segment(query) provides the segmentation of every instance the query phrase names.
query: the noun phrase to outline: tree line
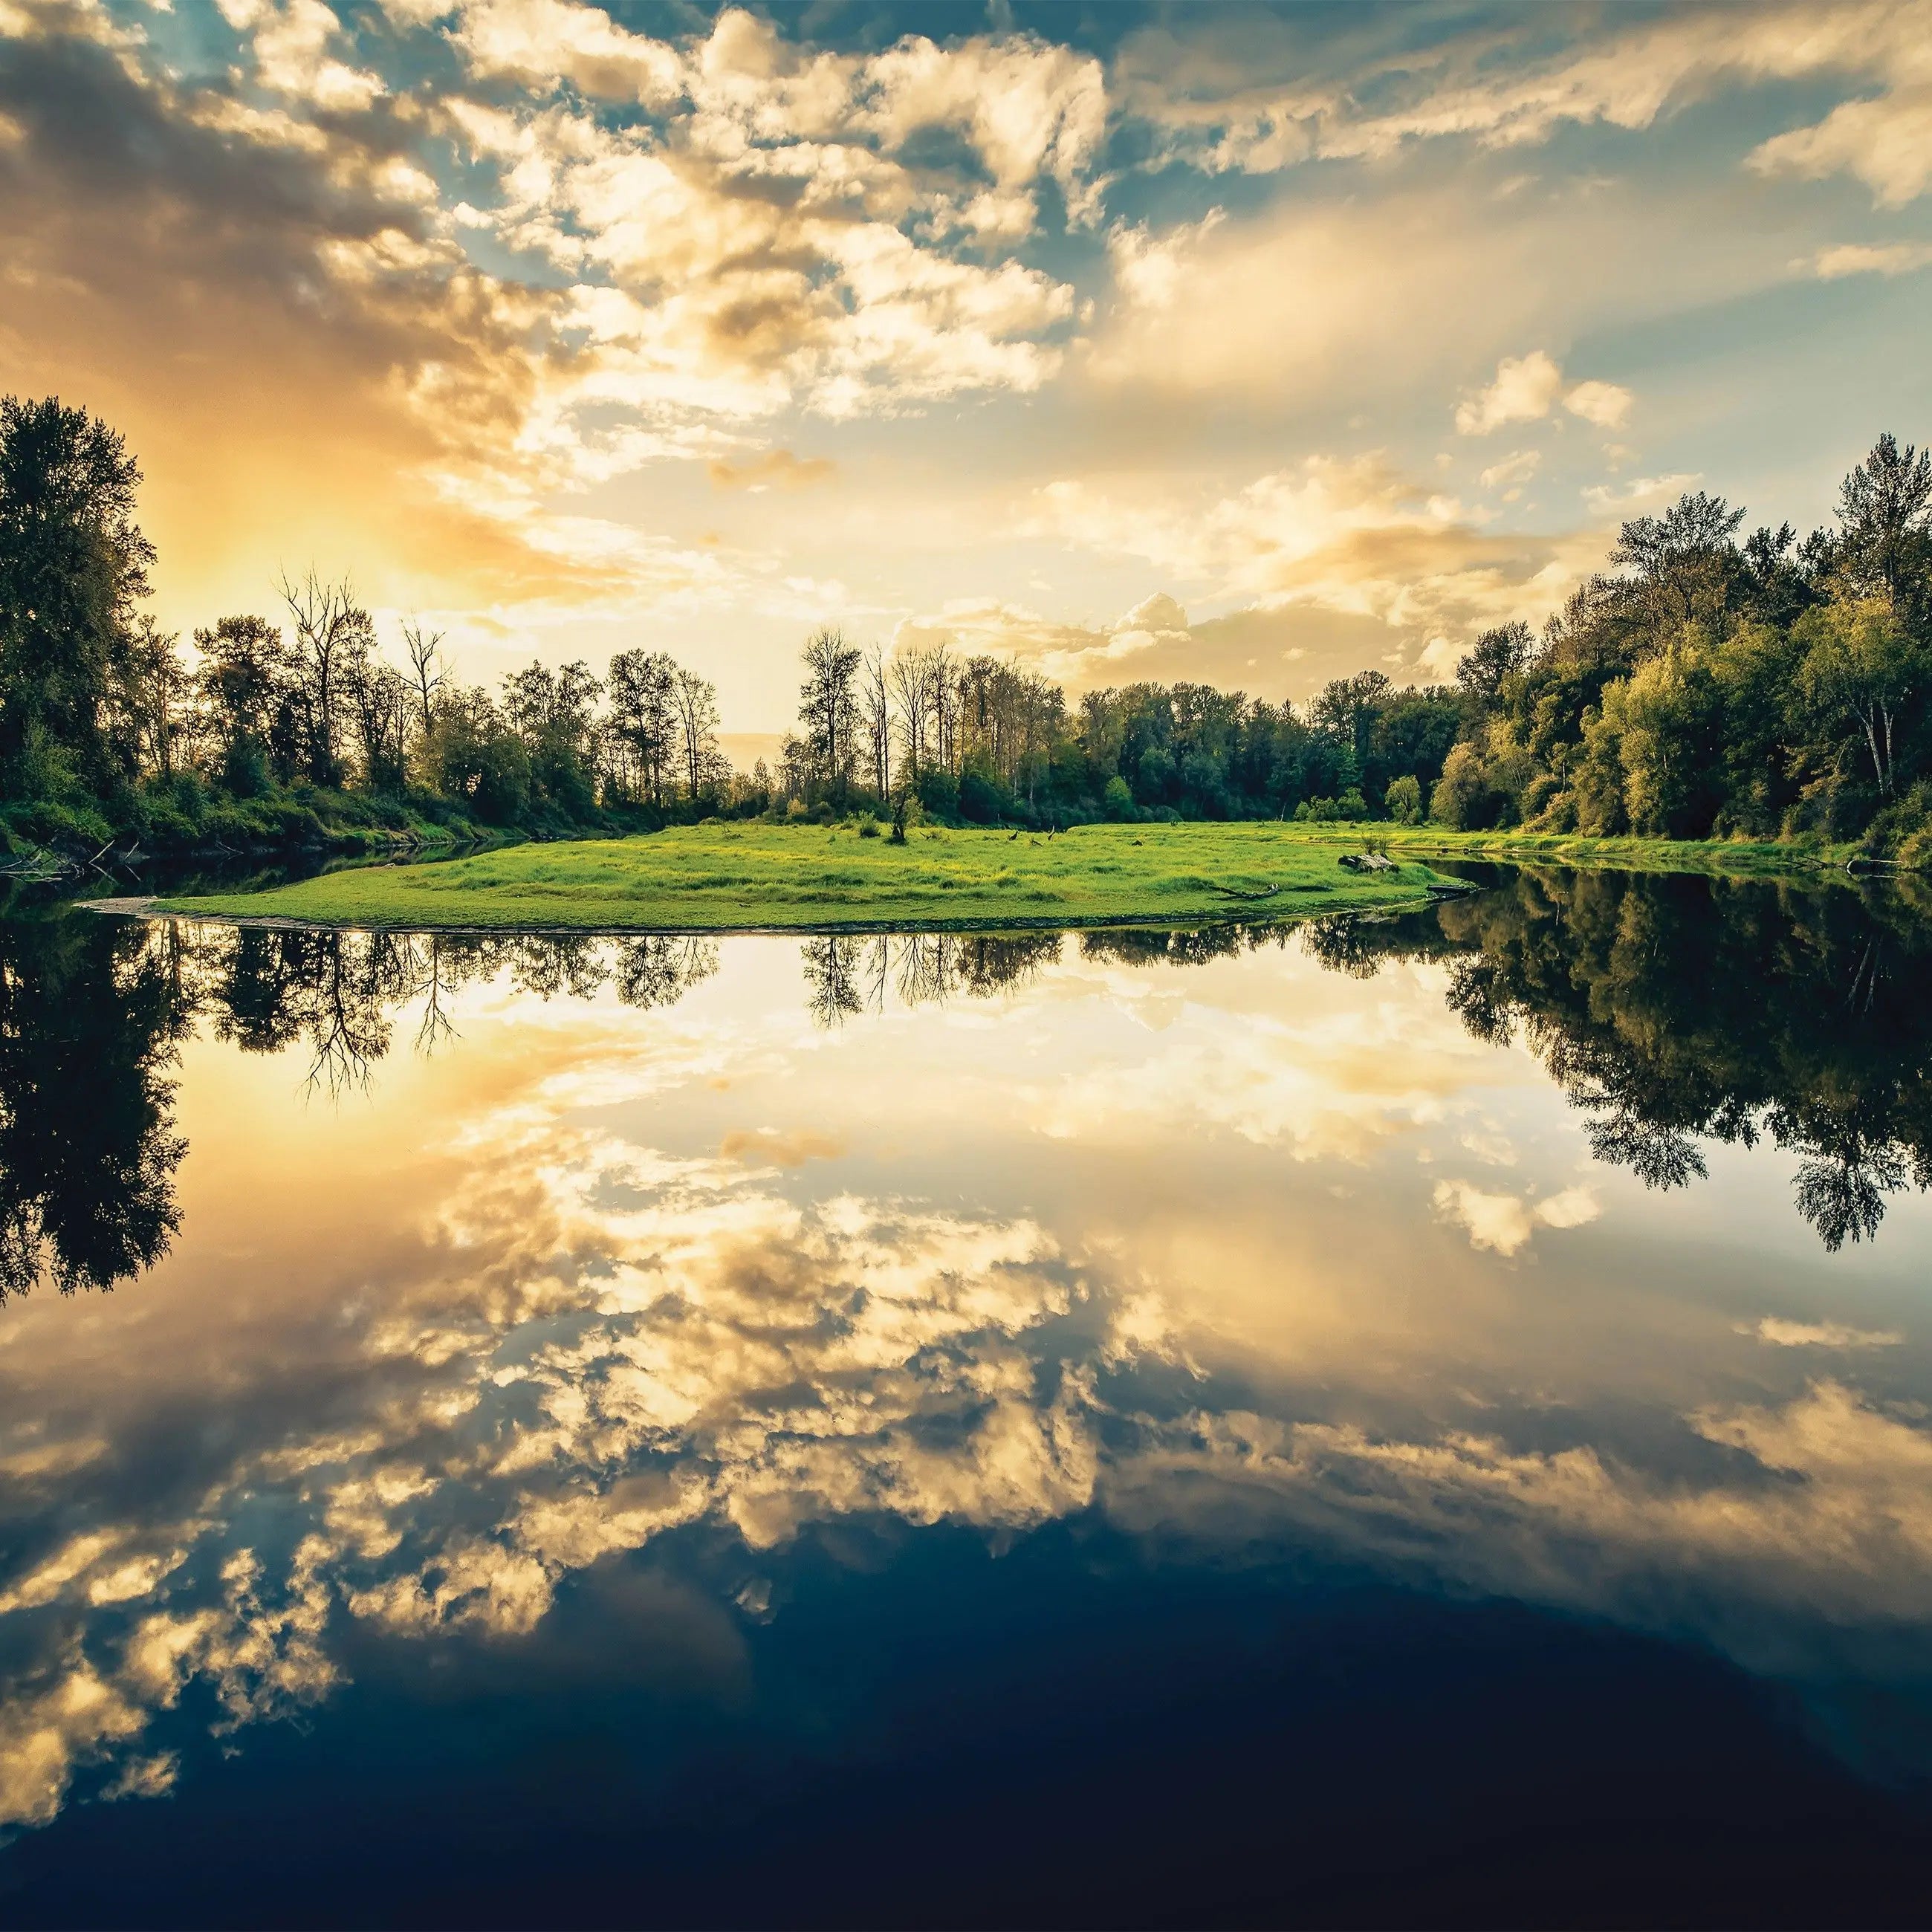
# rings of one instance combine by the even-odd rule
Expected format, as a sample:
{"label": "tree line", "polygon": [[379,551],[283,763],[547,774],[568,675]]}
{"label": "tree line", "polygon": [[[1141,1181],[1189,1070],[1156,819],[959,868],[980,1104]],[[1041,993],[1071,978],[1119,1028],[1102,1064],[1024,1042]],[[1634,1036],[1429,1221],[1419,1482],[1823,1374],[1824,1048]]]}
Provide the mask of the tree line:
{"label": "tree line", "polygon": [[254,844],[360,826],[482,825],[561,831],[742,806],[718,741],[715,688],[665,653],[638,649],[617,653],[601,679],[583,662],[513,672],[495,692],[457,681],[438,632],[413,621],[402,626],[399,663],[386,654],[350,580],[310,572],[275,585],[271,614],[231,614],[193,632],[191,652],[141,608],[155,553],[134,520],[140,470],[118,434],[80,409],[8,398],[0,400],[0,817],[17,837],[58,842],[134,835],[164,844]]}
{"label": "tree line", "polygon": [[939,642],[867,651],[828,627],[804,646],[797,720],[772,766],[735,772],[719,752],[716,689],[663,651],[625,650],[598,676],[584,662],[514,672],[494,692],[456,680],[437,632],[407,622],[391,656],[349,581],[310,572],[277,585],[269,614],[233,614],[194,632],[188,651],[142,609],[154,554],[135,520],[140,470],[116,433],[79,408],[10,398],[0,402],[0,820],[16,837],[68,842],[130,831],[159,842],[255,844],[344,827],[484,824],[554,832],[714,815],[799,817],[918,811],[951,822],[1043,824],[1189,818],[1376,820],[1616,835],[1856,838],[1911,860],[1932,856],[1932,456],[1885,436],[1842,484],[1835,525],[1800,539],[1788,523],[1738,541],[1744,513],[1701,491],[1624,524],[1606,562],[1537,633],[1519,621],[1485,631],[1446,685],[1400,685],[1374,669],[1334,680],[1306,704],[1274,703],[1194,682],[1132,684],[1078,696],[1027,668]]}
{"label": "tree line", "polygon": [[1517,620],[1484,632],[1446,686],[1400,686],[1374,669],[1333,680],[1304,706],[1271,704],[1195,683],[1142,683],[1088,694],[1072,704],[1041,676],[938,643],[886,658],[824,631],[806,645],[798,733],[785,742],[779,787],[786,796],[839,809],[910,790],[932,812],[968,820],[1296,817],[1676,838],[1854,838],[1919,862],[1932,852],[1932,455],[1885,435],[1841,484],[1835,526],[1799,539],[1789,523],[1738,539],[1745,513],[1702,491],[1624,524],[1608,560],[1538,632]]}

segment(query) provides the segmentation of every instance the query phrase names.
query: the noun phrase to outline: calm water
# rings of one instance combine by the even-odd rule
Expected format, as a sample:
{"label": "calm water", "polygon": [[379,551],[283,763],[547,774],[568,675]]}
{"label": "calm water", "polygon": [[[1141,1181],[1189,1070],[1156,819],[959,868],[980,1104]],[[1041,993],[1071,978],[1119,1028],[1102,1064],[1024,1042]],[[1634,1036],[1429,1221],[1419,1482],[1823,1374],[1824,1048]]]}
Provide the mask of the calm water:
{"label": "calm water", "polygon": [[291,934],[20,910],[0,933],[0,1918],[25,1924],[1925,1922],[1932,1895],[1932,916],[1883,896],[1503,872],[1480,896],[1396,920],[1178,938],[452,942]]}

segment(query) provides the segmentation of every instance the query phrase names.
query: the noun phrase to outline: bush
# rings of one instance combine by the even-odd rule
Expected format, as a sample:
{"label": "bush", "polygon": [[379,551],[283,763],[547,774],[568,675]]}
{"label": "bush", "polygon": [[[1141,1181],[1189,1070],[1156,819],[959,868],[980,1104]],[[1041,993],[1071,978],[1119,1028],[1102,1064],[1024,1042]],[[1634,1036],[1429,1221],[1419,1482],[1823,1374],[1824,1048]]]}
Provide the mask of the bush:
{"label": "bush", "polygon": [[916,789],[920,802],[931,816],[941,819],[956,818],[960,811],[961,790],[958,780],[949,771],[936,768],[921,773]]}
{"label": "bush", "polygon": [[880,835],[879,825],[875,820],[867,817],[859,823],[857,832],[859,838],[876,839]]}
{"label": "bush", "polygon": [[259,741],[250,736],[243,736],[230,742],[222,758],[218,781],[221,788],[238,800],[256,799],[269,790],[271,773],[267,754]]}
{"label": "bush", "polygon": [[962,773],[958,786],[958,808],[960,815],[971,822],[984,824],[995,822],[1004,814],[1010,802],[992,774],[974,762]]}

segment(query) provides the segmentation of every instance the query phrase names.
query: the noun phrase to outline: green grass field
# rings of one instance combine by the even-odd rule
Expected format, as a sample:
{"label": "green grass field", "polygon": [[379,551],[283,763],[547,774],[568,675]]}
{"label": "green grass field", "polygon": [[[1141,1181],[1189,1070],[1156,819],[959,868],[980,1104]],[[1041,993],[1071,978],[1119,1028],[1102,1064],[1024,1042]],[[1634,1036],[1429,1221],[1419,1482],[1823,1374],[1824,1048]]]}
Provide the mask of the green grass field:
{"label": "green grass field", "polygon": [[[669,930],[989,928],[1292,917],[1415,903],[1443,878],[1425,862],[1432,856],[1751,875],[1819,872],[1843,864],[1838,854],[1768,844],[1446,832],[1437,828],[1256,824],[1085,826],[1055,836],[997,830],[916,829],[904,846],[860,836],[855,827],[716,823],[623,839],[512,846],[443,862],[356,867],[263,892],[160,898],[156,910],[356,927]],[[1337,863],[1370,837],[1385,842],[1400,862],[1394,874],[1357,875]]]}
{"label": "green grass field", "polygon": [[519,845],[439,863],[351,868],[267,891],[160,898],[157,910],[362,927],[665,930],[1056,926],[1300,916],[1420,902],[1441,877],[1419,861],[1404,861],[1394,873],[1358,876],[1336,862],[1362,838],[1313,840],[1290,826],[1207,824],[1087,826],[1054,836],[1001,830],[915,829],[902,847],[852,828],[724,823],[618,840]]}

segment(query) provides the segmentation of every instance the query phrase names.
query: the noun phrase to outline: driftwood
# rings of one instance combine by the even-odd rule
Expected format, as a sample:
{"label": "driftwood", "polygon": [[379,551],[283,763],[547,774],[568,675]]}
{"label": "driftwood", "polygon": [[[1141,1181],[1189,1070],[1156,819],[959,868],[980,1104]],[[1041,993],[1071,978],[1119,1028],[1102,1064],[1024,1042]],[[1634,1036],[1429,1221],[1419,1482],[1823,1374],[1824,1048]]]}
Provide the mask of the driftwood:
{"label": "driftwood", "polygon": [[1272,885],[1256,891],[1246,890],[1223,885],[1214,884],[1210,889],[1225,896],[1245,902],[1253,902],[1267,899],[1276,895],[1282,890],[1279,885]]}

